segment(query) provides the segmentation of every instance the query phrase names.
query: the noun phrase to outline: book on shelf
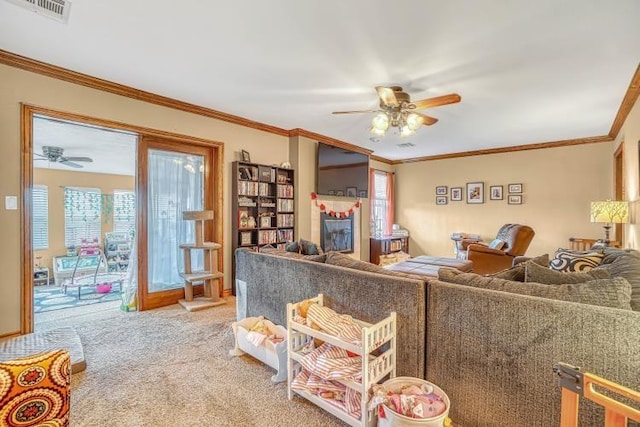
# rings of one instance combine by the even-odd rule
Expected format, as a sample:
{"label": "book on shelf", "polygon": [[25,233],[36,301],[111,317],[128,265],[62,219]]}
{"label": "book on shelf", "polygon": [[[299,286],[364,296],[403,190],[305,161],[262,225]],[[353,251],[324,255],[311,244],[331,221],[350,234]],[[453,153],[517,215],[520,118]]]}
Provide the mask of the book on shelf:
{"label": "book on shelf", "polygon": [[283,198],[293,198],[294,196],[294,189],[293,185],[285,184],[286,185],[280,184],[278,184],[277,189],[277,196]]}

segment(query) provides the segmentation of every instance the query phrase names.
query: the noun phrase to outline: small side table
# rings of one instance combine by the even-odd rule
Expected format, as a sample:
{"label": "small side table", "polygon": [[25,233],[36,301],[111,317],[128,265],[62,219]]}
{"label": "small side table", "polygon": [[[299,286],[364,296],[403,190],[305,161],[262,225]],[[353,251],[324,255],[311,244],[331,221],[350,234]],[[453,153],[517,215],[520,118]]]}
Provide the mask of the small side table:
{"label": "small side table", "polygon": [[49,268],[47,267],[35,267],[34,270],[33,277],[33,281],[34,285],[42,285],[44,284],[48,286],[50,283],[50,275]]}

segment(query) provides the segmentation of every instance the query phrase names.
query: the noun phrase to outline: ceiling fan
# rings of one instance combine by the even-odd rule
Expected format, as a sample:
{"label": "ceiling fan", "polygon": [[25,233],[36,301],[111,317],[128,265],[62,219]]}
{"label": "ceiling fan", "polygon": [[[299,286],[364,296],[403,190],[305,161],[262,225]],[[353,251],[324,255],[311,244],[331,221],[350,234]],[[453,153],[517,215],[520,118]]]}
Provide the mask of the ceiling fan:
{"label": "ceiling fan", "polygon": [[75,162],[93,162],[92,158],[88,157],[67,157],[63,156],[64,149],[60,147],[50,146],[42,146],[42,154],[38,153],[34,153],[34,156],[38,156],[42,158],[36,158],[33,160],[47,160],[50,162],[56,162],[70,167],[77,168],[82,168],[84,166]]}
{"label": "ceiling fan", "polygon": [[436,123],[438,119],[426,115],[415,111],[416,110],[434,107],[456,103],[461,101],[461,97],[457,94],[452,94],[429,98],[418,101],[411,102],[409,94],[403,91],[402,87],[398,86],[394,86],[386,87],[377,85],[376,90],[378,94],[380,108],[378,110],[344,111],[334,112],[331,114],[379,113],[372,119],[372,125],[371,132],[382,137],[390,126],[399,128],[401,137],[411,135],[422,125],[430,126]]}

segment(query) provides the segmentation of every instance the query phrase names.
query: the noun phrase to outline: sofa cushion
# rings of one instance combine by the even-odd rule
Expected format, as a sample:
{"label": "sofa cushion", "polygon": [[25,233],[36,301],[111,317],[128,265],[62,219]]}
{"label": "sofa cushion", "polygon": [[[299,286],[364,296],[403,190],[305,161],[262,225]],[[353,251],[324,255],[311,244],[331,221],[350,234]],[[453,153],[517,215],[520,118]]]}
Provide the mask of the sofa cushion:
{"label": "sofa cushion", "polygon": [[565,272],[588,271],[598,266],[602,261],[604,257],[604,253],[600,251],[581,252],[562,249],[558,249],[550,263],[550,267],[555,270]]}
{"label": "sofa cushion", "polygon": [[611,273],[607,270],[598,268],[593,269],[586,272],[562,272],[554,270],[550,268],[541,266],[534,263],[525,263],[525,282],[533,282],[551,285],[557,285],[575,283],[582,283],[596,279],[606,279],[611,277]]}
{"label": "sofa cushion", "polygon": [[318,262],[324,263],[326,259],[326,254],[312,255],[303,255],[302,253],[294,252],[283,251],[275,248],[269,247],[261,248],[260,252],[281,257],[288,258],[301,259]]}
{"label": "sofa cushion", "polygon": [[598,279],[576,284],[548,285],[533,282],[525,283],[483,276],[472,273],[463,273],[453,269],[441,268],[438,277],[440,281],[512,293],[573,302],[630,310],[631,287],[628,281],[622,277],[607,279]]}
{"label": "sofa cushion", "polygon": [[533,258],[530,258],[526,261],[519,262],[512,267],[492,274],[490,276],[502,279],[523,282],[525,281],[525,271],[527,263],[534,263],[541,266],[548,267],[549,263],[549,254],[544,254]]}
{"label": "sofa cushion", "polygon": [[287,252],[297,253],[300,252],[300,247],[298,242],[296,241],[292,242],[286,243],[285,250]]}
{"label": "sofa cushion", "polygon": [[300,239],[299,242],[300,248],[300,252],[304,255],[319,255],[323,252],[322,251],[317,244],[313,243],[313,242],[302,239]]}
{"label": "sofa cushion", "polygon": [[632,287],[631,306],[634,311],[640,311],[640,252],[633,250],[626,250],[606,249],[604,258],[598,269],[604,269],[609,271],[612,277],[622,277],[628,280]]}
{"label": "sofa cushion", "polygon": [[390,276],[402,277],[424,281],[426,280],[425,276],[410,274],[396,271],[392,271],[368,262],[355,259],[341,252],[332,251],[327,253],[326,264],[335,265],[348,268],[382,274]]}

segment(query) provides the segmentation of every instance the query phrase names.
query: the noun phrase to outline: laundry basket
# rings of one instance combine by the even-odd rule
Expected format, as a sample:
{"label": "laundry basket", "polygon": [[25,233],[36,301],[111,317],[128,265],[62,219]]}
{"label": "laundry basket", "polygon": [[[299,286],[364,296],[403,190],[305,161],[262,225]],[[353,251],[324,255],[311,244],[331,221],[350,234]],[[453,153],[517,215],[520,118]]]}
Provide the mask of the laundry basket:
{"label": "laundry basket", "polygon": [[450,407],[450,400],[444,391],[434,384],[422,379],[411,377],[396,377],[386,381],[382,384],[387,391],[399,392],[403,386],[407,386],[414,385],[421,386],[425,384],[432,386],[435,393],[441,395],[444,401],[446,408],[444,412],[437,416],[429,418],[412,418],[399,414],[382,403],[379,407],[378,427],[408,427],[412,426],[419,427],[442,427],[449,424],[448,421],[445,425]]}

